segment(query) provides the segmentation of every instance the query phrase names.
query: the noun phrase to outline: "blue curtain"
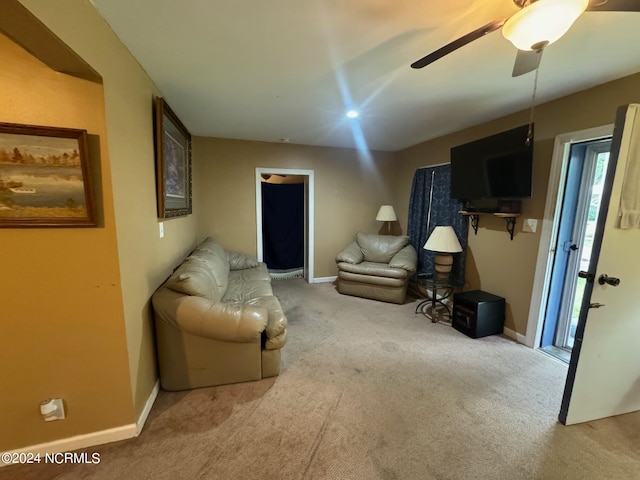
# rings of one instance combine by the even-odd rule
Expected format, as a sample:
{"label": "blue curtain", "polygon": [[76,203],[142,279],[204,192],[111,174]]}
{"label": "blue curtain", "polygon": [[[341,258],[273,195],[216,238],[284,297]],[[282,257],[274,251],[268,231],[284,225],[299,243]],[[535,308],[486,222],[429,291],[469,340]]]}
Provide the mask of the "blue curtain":
{"label": "blue curtain", "polygon": [[421,168],[417,170],[414,176],[409,205],[408,232],[411,243],[418,253],[418,273],[434,275],[434,253],[423,249],[427,239],[436,226],[452,226],[458,238],[463,249],[463,253],[453,254],[454,261],[451,274],[452,285],[464,286],[464,276],[468,229],[468,221],[466,217],[457,213],[464,208],[462,203],[455,199],[451,199],[450,190],[451,166],[447,164],[441,166]]}
{"label": "blue curtain", "polygon": [[262,196],[263,228],[263,251],[264,261],[270,270],[288,270],[304,268],[304,184],[274,184],[263,182],[261,186]]}

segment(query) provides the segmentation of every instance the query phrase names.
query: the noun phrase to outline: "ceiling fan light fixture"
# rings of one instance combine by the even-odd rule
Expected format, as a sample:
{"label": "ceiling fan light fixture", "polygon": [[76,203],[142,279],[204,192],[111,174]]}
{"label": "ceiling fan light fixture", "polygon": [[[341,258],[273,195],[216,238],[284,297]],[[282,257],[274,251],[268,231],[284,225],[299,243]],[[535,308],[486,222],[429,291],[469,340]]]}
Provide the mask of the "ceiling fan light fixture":
{"label": "ceiling fan light fixture", "polygon": [[502,29],[503,36],[507,39],[518,49],[527,51],[534,50],[540,45],[551,44],[563,36],[575,21],[587,8],[589,0],[537,0],[510,17],[505,23]]}

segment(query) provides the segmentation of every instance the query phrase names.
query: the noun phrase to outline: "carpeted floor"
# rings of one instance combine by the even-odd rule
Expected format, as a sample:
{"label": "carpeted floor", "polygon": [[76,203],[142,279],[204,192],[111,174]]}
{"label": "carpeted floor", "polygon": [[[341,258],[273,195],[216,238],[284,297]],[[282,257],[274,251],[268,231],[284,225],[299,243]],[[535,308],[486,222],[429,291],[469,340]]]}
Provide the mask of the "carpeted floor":
{"label": "carpeted floor", "polygon": [[306,284],[301,278],[272,282],[289,320],[289,340],[283,352],[283,368],[280,377],[260,381],[173,393],[161,391],[140,437],[85,450],[100,453],[100,465],[41,465],[0,468],[0,479],[247,479],[417,479],[424,480],[505,479],[640,479],[640,414],[632,414],[569,427],[558,424],[557,419],[567,366],[499,335],[472,340],[444,324],[433,324],[420,314],[414,315],[415,301],[397,305],[339,295],[332,284]]}

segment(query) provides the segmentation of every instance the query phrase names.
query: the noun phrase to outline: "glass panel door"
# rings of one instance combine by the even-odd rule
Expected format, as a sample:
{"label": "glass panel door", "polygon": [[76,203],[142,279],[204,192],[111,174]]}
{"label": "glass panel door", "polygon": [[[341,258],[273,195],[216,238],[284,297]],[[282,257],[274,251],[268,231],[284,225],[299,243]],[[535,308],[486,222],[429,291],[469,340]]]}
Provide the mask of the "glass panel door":
{"label": "glass panel door", "polygon": [[611,143],[610,139],[578,143],[571,145],[570,159],[567,166],[559,228],[556,241],[555,256],[552,272],[544,327],[540,345],[541,349],[559,359],[568,363],[575,339],[575,334],[586,281],[578,276],[579,271],[588,270],[597,218]]}
{"label": "glass panel door", "polygon": [[583,174],[583,181],[584,193],[580,192],[585,201],[581,201],[579,206],[580,214],[574,226],[575,238],[579,242],[574,244],[577,248],[573,263],[567,271],[567,275],[572,277],[566,279],[565,284],[568,288],[563,300],[560,312],[565,321],[560,323],[557,332],[555,346],[569,350],[573,348],[575,336],[586,280],[576,275],[580,271],[588,271],[597,219],[600,208],[604,179],[609,157],[610,141],[603,144],[594,144],[587,149]]}

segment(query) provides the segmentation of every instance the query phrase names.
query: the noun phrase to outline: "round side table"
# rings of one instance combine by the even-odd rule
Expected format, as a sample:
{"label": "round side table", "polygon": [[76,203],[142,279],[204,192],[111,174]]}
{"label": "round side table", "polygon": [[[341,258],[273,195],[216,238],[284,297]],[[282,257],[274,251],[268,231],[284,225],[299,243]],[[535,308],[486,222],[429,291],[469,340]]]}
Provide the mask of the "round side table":
{"label": "round side table", "polygon": [[452,313],[451,309],[444,301],[452,296],[455,287],[451,283],[449,278],[445,279],[429,276],[418,275],[416,283],[417,291],[425,298],[416,306],[415,313],[421,313],[435,323],[443,322],[451,324]]}

